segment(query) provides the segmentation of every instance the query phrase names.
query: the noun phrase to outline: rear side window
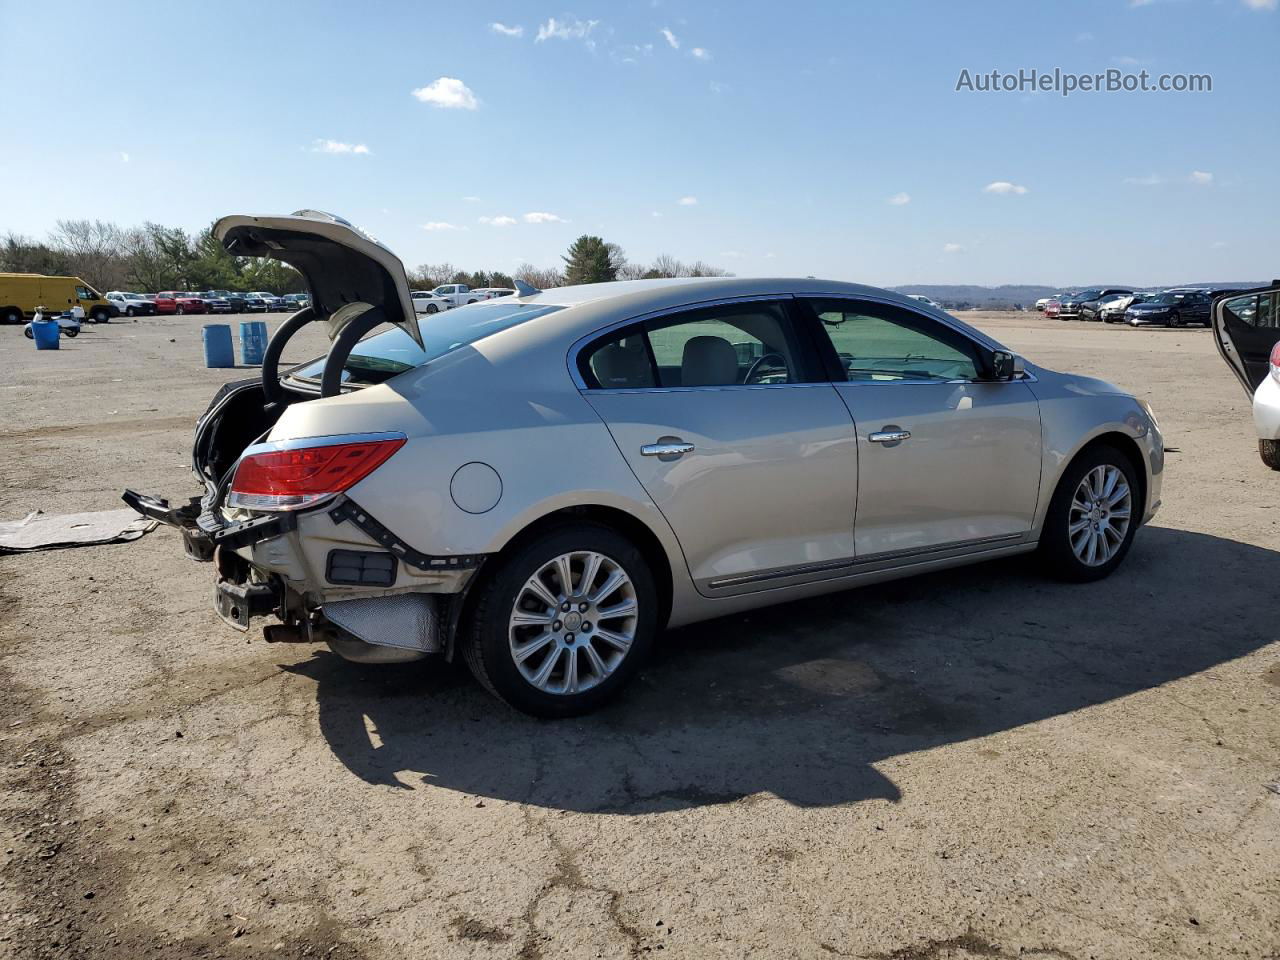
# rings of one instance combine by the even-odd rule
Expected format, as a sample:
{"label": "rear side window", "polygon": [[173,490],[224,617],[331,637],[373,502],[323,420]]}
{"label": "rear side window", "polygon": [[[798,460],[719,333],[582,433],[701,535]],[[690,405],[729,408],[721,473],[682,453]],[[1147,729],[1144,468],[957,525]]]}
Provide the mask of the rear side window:
{"label": "rear side window", "polygon": [[1224,303],[1224,310],[1235,320],[1257,328],[1273,328],[1280,327],[1280,319],[1277,315],[1279,294],[1263,294],[1232,298]]}
{"label": "rear side window", "polygon": [[625,389],[746,386],[801,382],[800,352],[789,318],[780,304],[753,301],[684,312],[627,328],[591,346],[580,358],[580,372],[589,387],[599,389]]}

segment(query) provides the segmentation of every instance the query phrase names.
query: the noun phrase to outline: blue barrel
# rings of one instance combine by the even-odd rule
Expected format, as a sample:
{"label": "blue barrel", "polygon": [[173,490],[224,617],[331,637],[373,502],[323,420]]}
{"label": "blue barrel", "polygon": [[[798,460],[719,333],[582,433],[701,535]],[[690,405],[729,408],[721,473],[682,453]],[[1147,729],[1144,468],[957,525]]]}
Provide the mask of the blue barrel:
{"label": "blue barrel", "polygon": [[242,363],[246,365],[260,365],[267,345],[267,327],[265,321],[249,321],[240,323],[240,338]]}
{"label": "blue barrel", "polygon": [[235,361],[231,330],[228,324],[209,324],[203,326],[202,331],[204,353],[206,368],[225,368],[234,367]]}
{"label": "blue barrel", "polygon": [[54,319],[37,322],[32,321],[31,328],[34,342],[37,350],[56,350],[60,348],[60,332],[58,322]]}

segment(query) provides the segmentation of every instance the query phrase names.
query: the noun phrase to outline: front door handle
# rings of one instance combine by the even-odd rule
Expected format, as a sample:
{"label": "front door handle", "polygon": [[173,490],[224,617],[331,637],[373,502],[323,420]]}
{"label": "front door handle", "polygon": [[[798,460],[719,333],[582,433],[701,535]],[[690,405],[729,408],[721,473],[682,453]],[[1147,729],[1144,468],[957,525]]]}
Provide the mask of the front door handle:
{"label": "front door handle", "polygon": [[888,444],[895,444],[910,438],[911,434],[909,431],[898,428],[893,428],[871,433],[868,438],[870,442]]}
{"label": "front door handle", "polygon": [[643,445],[640,450],[642,456],[657,457],[663,461],[673,461],[695,449],[694,444],[686,442],[677,437],[662,437],[657,442]]}

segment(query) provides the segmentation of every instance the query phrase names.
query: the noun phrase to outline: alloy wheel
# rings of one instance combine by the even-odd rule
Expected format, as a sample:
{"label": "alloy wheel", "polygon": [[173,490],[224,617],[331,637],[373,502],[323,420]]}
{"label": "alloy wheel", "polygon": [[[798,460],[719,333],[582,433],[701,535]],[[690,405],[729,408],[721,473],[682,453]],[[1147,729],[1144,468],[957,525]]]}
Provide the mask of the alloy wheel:
{"label": "alloy wheel", "polygon": [[1068,515],[1068,535],[1072,551],[1078,560],[1090,567],[1102,566],[1109,561],[1124,542],[1131,522],[1132,495],[1128,480],[1119,468],[1110,464],[1102,464],[1091,469],[1081,480],[1074,494]]}
{"label": "alloy wheel", "polygon": [[623,663],[636,637],[639,608],[636,589],[625,569],[610,557],[594,551],[577,551],[559,555],[542,565],[519,590],[509,620],[508,636],[511,658],[525,680],[536,689],[550,694],[567,695],[587,691],[607,679]]}

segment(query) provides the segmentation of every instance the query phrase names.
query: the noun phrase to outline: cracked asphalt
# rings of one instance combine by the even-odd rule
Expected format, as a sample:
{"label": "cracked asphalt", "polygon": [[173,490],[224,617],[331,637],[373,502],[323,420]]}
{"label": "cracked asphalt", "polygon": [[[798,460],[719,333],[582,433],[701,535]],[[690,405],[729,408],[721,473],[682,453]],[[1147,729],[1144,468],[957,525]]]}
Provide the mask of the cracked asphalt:
{"label": "cracked asphalt", "polygon": [[[531,721],[488,698],[459,665],[355,667],[311,646],[271,646],[223,627],[210,608],[210,571],[184,559],[177,538],[163,529],[133,543],[0,558],[0,958],[280,957],[383,958],[803,957],[934,958],[1277,958],[1280,947],[1280,793],[1280,654],[1272,606],[1280,576],[1280,479],[1256,458],[1247,399],[1201,330],[1134,330],[1008,314],[970,318],[1035,361],[1119,382],[1154,404],[1170,448],[1162,508],[1116,576],[1096,585],[1066,586],[1041,579],[1025,560],[999,562],[763,610],[668,633],[630,693],[598,716],[566,722]],[[113,508],[124,485],[179,497],[194,491],[186,465],[193,421],[228,374],[200,367],[200,321],[186,316],[91,327],[56,353],[32,351],[18,328],[0,328],[6,362],[0,428],[0,516]]]}

